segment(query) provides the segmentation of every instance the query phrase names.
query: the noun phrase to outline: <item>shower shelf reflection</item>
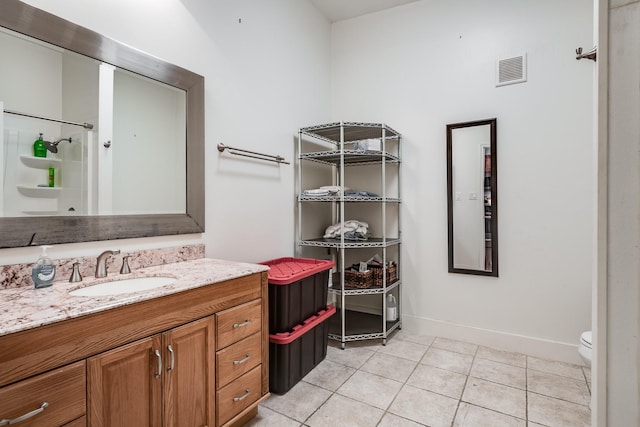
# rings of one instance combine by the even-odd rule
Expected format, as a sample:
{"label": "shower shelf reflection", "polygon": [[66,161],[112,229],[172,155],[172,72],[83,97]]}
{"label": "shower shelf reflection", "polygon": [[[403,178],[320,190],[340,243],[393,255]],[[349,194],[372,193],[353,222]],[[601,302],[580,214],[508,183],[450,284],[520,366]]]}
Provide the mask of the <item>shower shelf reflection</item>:
{"label": "shower shelf reflection", "polygon": [[22,185],[18,185],[17,188],[21,194],[28,197],[49,198],[56,198],[60,195],[61,187],[43,187]]}
{"label": "shower shelf reflection", "polygon": [[43,169],[47,169],[51,167],[58,168],[62,163],[61,159],[45,157],[36,157],[28,155],[20,155],[20,159],[25,166],[32,168]]}

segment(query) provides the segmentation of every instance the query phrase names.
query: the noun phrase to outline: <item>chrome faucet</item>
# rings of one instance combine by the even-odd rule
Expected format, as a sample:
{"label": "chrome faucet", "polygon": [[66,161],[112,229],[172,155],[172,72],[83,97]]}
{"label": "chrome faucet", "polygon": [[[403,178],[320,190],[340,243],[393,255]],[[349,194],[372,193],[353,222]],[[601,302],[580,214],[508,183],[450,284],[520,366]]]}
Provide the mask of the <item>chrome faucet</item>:
{"label": "chrome faucet", "polygon": [[116,255],[120,253],[120,250],[106,250],[100,254],[97,258],[95,276],[97,278],[102,278],[107,276],[106,262],[110,255]]}

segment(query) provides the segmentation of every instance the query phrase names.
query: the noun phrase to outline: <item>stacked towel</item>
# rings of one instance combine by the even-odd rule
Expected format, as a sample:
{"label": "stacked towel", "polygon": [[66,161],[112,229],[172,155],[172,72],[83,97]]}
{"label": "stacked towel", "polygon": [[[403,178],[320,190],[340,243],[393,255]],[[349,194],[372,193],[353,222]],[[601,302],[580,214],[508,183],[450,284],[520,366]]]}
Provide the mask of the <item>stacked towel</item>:
{"label": "stacked towel", "polygon": [[347,220],[343,224],[339,223],[332,225],[327,228],[323,237],[326,238],[339,238],[342,234],[346,240],[367,240],[369,236],[368,224],[364,222],[356,220]]}
{"label": "stacked towel", "polygon": [[316,189],[309,189],[302,192],[303,196],[312,196],[317,197],[330,196],[334,196],[339,194],[340,190],[340,186],[323,186]]}

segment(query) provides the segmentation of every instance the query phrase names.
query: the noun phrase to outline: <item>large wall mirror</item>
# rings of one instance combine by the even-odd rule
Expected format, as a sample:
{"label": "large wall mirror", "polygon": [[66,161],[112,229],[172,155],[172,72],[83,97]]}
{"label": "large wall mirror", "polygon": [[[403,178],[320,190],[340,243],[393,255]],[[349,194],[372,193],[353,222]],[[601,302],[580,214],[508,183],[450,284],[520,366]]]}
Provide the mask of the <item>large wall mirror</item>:
{"label": "large wall mirror", "polygon": [[493,119],[451,124],[447,125],[447,186],[448,208],[448,264],[449,272],[491,276],[498,276],[498,229],[497,206],[497,166],[496,131],[497,119]]}
{"label": "large wall mirror", "polygon": [[[163,61],[17,0],[3,0],[0,4],[0,49],[10,59],[0,70],[0,232],[0,248],[204,232],[204,77]],[[44,158],[34,155],[33,144],[41,135],[49,144]]]}

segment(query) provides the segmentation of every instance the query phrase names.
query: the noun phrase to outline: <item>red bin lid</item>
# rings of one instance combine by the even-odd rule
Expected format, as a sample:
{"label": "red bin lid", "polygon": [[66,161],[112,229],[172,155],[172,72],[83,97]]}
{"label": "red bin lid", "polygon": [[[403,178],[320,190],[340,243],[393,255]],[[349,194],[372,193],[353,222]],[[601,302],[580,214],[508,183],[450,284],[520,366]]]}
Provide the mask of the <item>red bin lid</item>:
{"label": "red bin lid", "polygon": [[292,332],[278,333],[269,335],[269,339],[270,343],[279,344],[283,345],[288,344],[296,340],[317,326],[321,324],[334,314],[337,312],[335,306],[327,305],[326,310],[322,310],[307,319],[301,324],[294,326]]}
{"label": "red bin lid", "polygon": [[262,262],[260,264],[269,266],[268,279],[269,284],[282,285],[290,284],[294,282],[317,273],[335,267],[335,262],[328,260],[322,260],[307,258],[301,258],[285,257]]}

